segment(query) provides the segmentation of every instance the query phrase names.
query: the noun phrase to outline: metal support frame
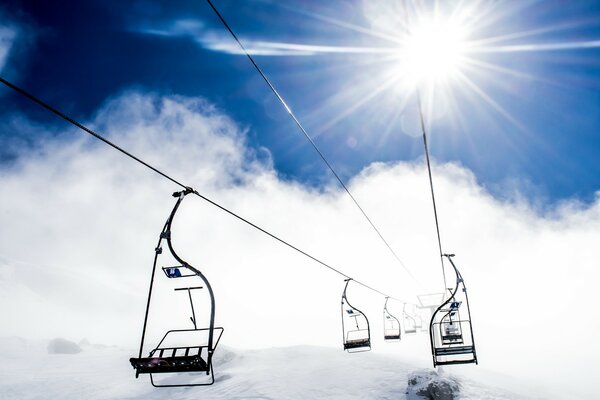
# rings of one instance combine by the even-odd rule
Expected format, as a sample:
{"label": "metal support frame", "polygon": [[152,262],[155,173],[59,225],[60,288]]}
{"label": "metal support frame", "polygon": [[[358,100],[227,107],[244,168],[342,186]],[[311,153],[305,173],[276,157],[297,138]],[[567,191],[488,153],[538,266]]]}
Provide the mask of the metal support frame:
{"label": "metal support frame", "polygon": [[[447,258],[455,271],[456,277],[456,284],[453,290],[450,288],[450,296],[436,309],[431,318],[430,325],[430,341],[434,368],[440,365],[462,364],[473,363],[478,364],[469,304],[466,287],[463,279],[458,269],[452,260],[453,254],[444,254],[443,256]],[[450,318],[453,311],[456,312],[457,318],[452,322],[460,324],[460,340],[448,341],[444,344],[442,327],[445,318]],[[466,319],[462,319],[458,313],[458,306],[453,307],[453,303],[449,308],[445,308],[448,304],[456,302],[456,296],[461,286],[465,297],[464,302],[467,312]],[[462,324],[468,324],[470,339],[470,345],[464,345]],[[472,355],[472,358],[448,360],[439,360],[438,357],[459,356]],[[436,347],[436,325],[439,329],[441,347]],[[446,313],[441,317],[437,323],[436,318],[439,313]]]}
{"label": "metal support frame", "polygon": [[[173,193],[177,200],[162,230],[156,247],[145,314],[140,345],[139,352],[137,360],[143,359],[142,355],[143,351],[154,283],[158,258],[162,251],[161,245],[163,240],[166,240],[169,251],[175,260],[181,265],[175,268],[184,268],[191,272],[178,276],[169,276],[166,269],[174,267],[162,267],[163,271],[168,278],[177,278],[197,276],[203,281],[208,291],[210,298],[210,312],[209,327],[200,329],[197,328],[195,312],[191,295],[191,290],[203,287],[197,287],[179,288],[174,290],[187,290],[192,310],[192,321],[194,325],[194,329],[188,330],[172,330],[168,331],[155,349],[150,352],[150,357],[152,357],[169,333],[181,331],[208,331],[208,342],[206,346],[193,346],[189,347],[199,348],[198,358],[203,348],[207,347],[206,364],[206,375],[211,375],[211,380],[207,383],[164,385],[155,384],[152,373],[149,373],[152,386],[159,387],[200,386],[210,385],[214,383],[214,377],[212,365],[212,359],[214,351],[224,330],[222,327],[215,328],[215,300],[213,291],[209,282],[202,272],[192,266],[185,261],[177,254],[172,245],[171,230],[172,224],[176,213],[181,203],[187,194],[194,193],[194,189],[186,188],[185,190]],[[140,373],[135,364],[135,357],[129,360],[136,369],[136,379]],[[214,337],[215,329],[220,331],[216,341]],[[175,356],[176,349],[173,353]]]}
{"label": "metal support frame", "polygon": [[[406,307],[407,303],[403,303],[403,313],[404,329],[404,333],[407,334],[415,334],[417,331],[417,326],[415,318],[408,313],[406,311]],[[406,322],[407,320],[412,322],[412,328],[407,330],[407,326]]]}
{"label": "metal support frame", "polygon": [[[357,308],[353,306],[348,302],[346,295],[348,284],[353,279],[349,278],[344,280],[346,281],[341,301],[342,332],[343,334],[343,348],[350,353],[362,352],[371,350],[370,329],[370,325],[367,316],[361,311]],[[366,330],[364,329],[360,329],[359,322],[355,320],[357,326],[357,330],[350,330],[347,332],[345,327],[344,318],[345,304],[347,304],[351,309],[356,311],[365,318],[367,326],[367,339],[363,342],[355,346],[348,342],[347,333],[354,332]]]}
{"label": "metal support frame", "polygon": [[[391,314],[387,308],[388,301],[390,296],[386,296],[383,312],[383,322],[384,324],[383,329],[384,337],[384,341],[401,341],[401,326],[399,320],[395,316]],[[397,334],[391,335],[387,335],[388,330],[393,330],[393,321],[395,321],[397,325]],[[387,329],[386,323],[388,319],[391,319],[392,327],[391,329]]]}

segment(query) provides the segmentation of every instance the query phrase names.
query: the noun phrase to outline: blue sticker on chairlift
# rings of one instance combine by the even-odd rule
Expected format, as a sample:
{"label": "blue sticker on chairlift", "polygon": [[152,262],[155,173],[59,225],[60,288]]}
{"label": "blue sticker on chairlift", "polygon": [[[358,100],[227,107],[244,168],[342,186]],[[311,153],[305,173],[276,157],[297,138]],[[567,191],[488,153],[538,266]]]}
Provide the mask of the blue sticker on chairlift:
{"label": "blue sticker on chairlift", "polygon": [[173,267],[172,268],[168,268],[165,270],[169,278],[174,278],[181,277],[182,275],[179,269],[180,268]]}
{"label": "blue sticker on chairlift", "polygon": [[354,310],[350,309],[348,309],[346,310],[348,314],[354,314]]}

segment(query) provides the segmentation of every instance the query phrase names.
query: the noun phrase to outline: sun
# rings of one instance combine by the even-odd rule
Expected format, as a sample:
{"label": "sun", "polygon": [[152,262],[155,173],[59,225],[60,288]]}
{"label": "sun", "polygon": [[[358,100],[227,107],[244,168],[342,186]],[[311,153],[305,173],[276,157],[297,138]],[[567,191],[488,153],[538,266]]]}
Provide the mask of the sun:
{"label": "sun", "polygon": [[468,33],[465,27],[454,21],[437,19],[422,20],[408,31],[399,50],[399,73],[406,79],[414,84],[439,82],[446,83],[456,77],[464,66],[468,47]]}

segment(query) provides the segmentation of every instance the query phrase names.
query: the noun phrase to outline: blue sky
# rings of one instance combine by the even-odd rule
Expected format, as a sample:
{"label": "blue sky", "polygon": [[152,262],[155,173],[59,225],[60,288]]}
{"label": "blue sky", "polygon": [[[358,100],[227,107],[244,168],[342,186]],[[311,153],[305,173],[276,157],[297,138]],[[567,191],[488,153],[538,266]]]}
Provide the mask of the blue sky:
{"label": "blue sky", "polygon": [[[6,59],[1,74],[79,120],[89,120],[104,102],[126,90],[204,97],[247,129],[251,147],[268,149],[278,172],[284,177],[318,185],[331,175],[245,57],[235,53],[236,46],[206,3],[200,1],[178,2],[143,1],[110,3],[99,1],[65,3],[18,1],[3,4],[2,22],[18,32]],[[434,103],[436,117],[430,119],[431,153],[436,161],[457,161],[473,171],[480,183],[497,196],[510,197],[517,191],[535,202],[551,204],[569,197],[591,202],[600,180],[600,5],[591,1],[572,1],[567,7],[561,1],[480,2],[480,9],[487,10],[469,36],[474,40],[503,37],[494,52],[473,55],[475,59],[494,65],[498,69],[474,68],[466,73],[490,101],[486,101],[463,83],[452,86],[453,109]],[[401,107],[404,95],[399,88],[389,87],[369,97],[394,65],[379,54],[315,52],[307,54],[278,47],[268,55],[256,55],[256,59],[345,181],[374,161],[415,160],[423,155],[421,139],[410,132],[410,114],[414,98]],[[369,30],[393,35],[394,15],[388,22],[372,18],[387,14],[384,8],[374,11],[360,1],[334,3],[290,1],[283,6],[269,1],[219,1],[215,3],[248,47],[265,42],[300,45],[375,48],[394,46],[394,42],[363,32]],[[8,165],[31,144],[64,127],[63,122],[3,88],[0,92],[0,113],[6,117],[21,114],[43,128],[15,132],[9,123],[0,125],[2,164]],[[505,37],[516,32],[529,32],[514,38]]]}

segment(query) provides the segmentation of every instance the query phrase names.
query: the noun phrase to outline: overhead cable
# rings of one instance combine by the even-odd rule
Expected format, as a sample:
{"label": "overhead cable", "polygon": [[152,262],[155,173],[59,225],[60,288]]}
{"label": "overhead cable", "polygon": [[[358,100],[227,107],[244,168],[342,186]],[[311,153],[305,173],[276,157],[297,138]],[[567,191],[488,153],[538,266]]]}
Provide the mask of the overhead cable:
{"label": "overhead cable", "polygon": [[446,291],[447,285],[443,258],[443,254],[438,216],[434,191],[431,166],[429,152],[428,148],[427,137],[420,94],[417,90],[417,98],[420,122],[424,147],[430,187],[434,216],[436,229],[438,246],[444,285],[444,294]]}
{"label": "overhead cable", "polygon": [[228,31],[235,40],[254,67],[288,113],[304,136],[314,149],[353,202],[385,245],[405,271],[418,285],[423,286],[414,276],[390,245],[352,194],[349,189],[317,146],[299,120],[280,94],[256,62],[252,56],[247,50],[233,30],[223,16],[214,5],[211,0],[207,0],[208,3]]}
{"label": "overhead cable", "polygon": [[[0,76],[0,82],[54,114],[106,144],[172,182],[185,189],[191,189],[176,179],[149,164],[82,124],[45,102],[3,78]],[[347,279],[352,279],[349,275],[336,268],[272,233],[209,198],[192,189],[195,195],[223,211],[272,238],[323,266]],[[404,300],[389,295],[377,289],[358,280],[354,279],[352,280],[362,286],[385,297],[389,297],[397,301],[404,302]]]}

